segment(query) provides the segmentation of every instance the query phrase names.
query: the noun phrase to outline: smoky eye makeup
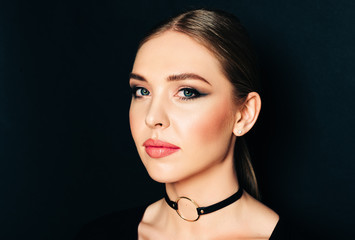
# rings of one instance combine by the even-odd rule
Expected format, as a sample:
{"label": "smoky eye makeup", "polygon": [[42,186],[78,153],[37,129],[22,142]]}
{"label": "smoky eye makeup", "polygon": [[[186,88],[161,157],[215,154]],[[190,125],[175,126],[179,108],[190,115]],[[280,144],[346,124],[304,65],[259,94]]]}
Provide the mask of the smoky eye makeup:
{"label": "smoky eye makeup", "polygon": [[179,99],[182,100],[191,100],[199,98],[208,95],[204,93],[202,93],[196,89],[191,87],[184,87],[180,89],[179,90],[177,94],[176,94]]}
{"label": "smoky eye makeup", "polygon": [[[183,101],[194,100],[208,95],[209,94],[204,91],[199,90],[195,87],[190,86],[186,85],[188,86],[181,86],[177,89],[175,94],[173,96],[178,98],[178,99]],[[141,98],[152,95],[151,94],[151,92],[145,87],[139,84],[131,83],[130,85],[131,93],[133,98]]]}

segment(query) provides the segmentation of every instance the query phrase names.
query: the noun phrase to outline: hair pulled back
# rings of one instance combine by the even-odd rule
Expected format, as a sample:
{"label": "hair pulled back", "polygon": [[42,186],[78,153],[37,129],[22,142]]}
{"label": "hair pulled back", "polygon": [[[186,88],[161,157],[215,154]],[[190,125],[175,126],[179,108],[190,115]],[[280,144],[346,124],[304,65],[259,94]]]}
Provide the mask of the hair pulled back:
{"label": "hair pulled back", "polygon": [[[199,9],[183,13],[162,23],[149,32],[141,42],[139,48],[150,39],[159,35],[167,31],[174,31],[183,33],[189,36],[204,46],[212,52],[218,60],[221,66],[221,70],[233,86],[235,101],[239,104],[243,104],[248,94],[258,90],[258,75],[259,71],[255,53],[254,52],[248,35],[246,29],[242,26],[237,18],[233,15],[222,11]],[[237,137],[234,155],[237,175],[240,186],[253,196],[259,198],[259,194],[258,187],[255,175],[251,162],[250,155],[244,137]]]}

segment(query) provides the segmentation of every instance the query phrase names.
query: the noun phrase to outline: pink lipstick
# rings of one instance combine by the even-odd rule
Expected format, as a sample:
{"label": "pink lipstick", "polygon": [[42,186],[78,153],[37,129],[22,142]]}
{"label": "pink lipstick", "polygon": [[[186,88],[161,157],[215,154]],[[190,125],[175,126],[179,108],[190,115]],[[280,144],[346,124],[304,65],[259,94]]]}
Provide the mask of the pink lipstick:
{"label": "pink lipstick", "polygon": [[145,150],[150,157],[155,158],[160,158],[165,157],[174,153],[178,151],[180,148],[172,144],[158,140],[149,139],[143,143],[143,145],[145,148]]}

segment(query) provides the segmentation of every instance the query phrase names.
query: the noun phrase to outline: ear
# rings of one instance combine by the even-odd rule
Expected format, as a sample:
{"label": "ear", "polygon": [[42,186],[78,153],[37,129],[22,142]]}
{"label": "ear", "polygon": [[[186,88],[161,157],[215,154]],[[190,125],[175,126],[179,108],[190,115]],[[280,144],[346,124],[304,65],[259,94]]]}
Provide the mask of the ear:
{"label": "ear", "polygon": [[247,97],[245,101],[238,109],[235,116],[236,116],[234,125],[233,132],[236,136],[241,136],[248,132],[253,126],[255,123],[259,115],[261,107],[261,99],[258,93],[256,92],[252,92],[247,95]]}

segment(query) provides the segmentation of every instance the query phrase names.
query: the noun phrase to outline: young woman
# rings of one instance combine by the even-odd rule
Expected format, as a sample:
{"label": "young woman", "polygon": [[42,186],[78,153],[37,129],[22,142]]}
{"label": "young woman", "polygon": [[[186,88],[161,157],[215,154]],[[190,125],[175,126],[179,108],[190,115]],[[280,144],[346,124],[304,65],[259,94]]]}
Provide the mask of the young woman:
{"label": "young woman", "polygon": [[139,154],[151,178],[166,185],[166,197],[150,205],[104,217],[85,227],[78,239],[261,239],[285,239],[279,237],[281,225],[277,214],[257,200],[259,196],[255,177],[243,137],[255,124],[261,107],[261,101],[257,90],[258,70],[256,61],[247,33],[235,17],[224,12],[199,9],[180,14],[156,28],[143,39],[139,47],[129,81],[133,94],[130,110],[130,121],[131,131]]}

